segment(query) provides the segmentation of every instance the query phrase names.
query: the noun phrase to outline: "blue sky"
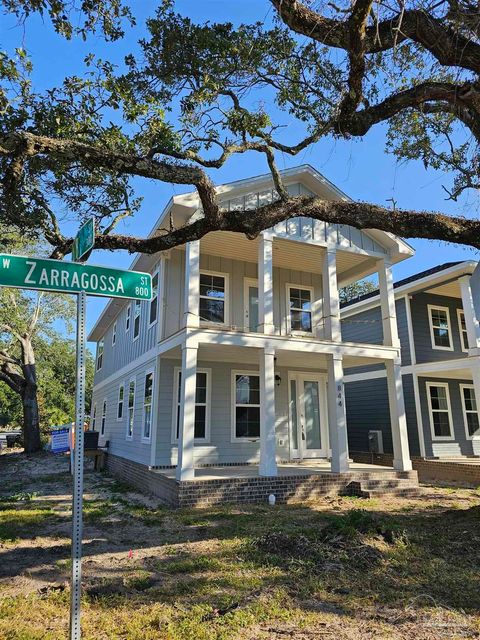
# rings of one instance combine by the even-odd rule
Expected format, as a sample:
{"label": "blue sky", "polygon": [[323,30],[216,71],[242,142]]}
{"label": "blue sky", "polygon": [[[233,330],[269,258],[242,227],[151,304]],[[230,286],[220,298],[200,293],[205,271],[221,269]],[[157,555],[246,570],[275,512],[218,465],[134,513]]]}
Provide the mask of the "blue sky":
{"label": "blue sky", "polygon": [[[385,130],[381,126],[374,129],[362,140],[338,141],[326,138],[295,158],[278,156],[278,163],[281,169],[308,162],[351,197],[357,200],[373,202],[384,205],[393,197],[400,209],[436,210],[455,215],[478,216],[478,195],[471,192],[456,203],[446,200],[442,185],[451,185],[451,177],[432,171],[426,171],[420,161],[401,164],[384,152]],[[91,50],[99,56],[121,64],[125,54],[136,49],[137,40],[145,35],[145,19],[152,14],[159,3],[146,0],[138,0],[130,3],[137,18],[137,26],[129,30],[125,39],[115,43],[105,43],[99,38],[90,38],[86,43],[76,40],[69,42],[54,34],[49,24],[44,24],[38,16],[31,17],[24,26],[18,26],[13,19],[2,18],[0,29],[0,41],[2,49],[9,51],[18,46],[26,48],[34,62],[34,85],[39,88],[59,84],[65,75],[82,74],[84,70],[83,59]],[[177,10],[195,20],[249,22],[271,18],[270,3],[265,0],[243,0],[239,2],[227,2],[223,0],[181,0],[176,3]],[[432,241],[408,240],[416,250],[416,256],[395,267],[395,277],[398,279],[440,263],[454,260],[477,259],[478,252],[471,249]],[[138,181],[138,191],[144,198],[142,210],[136,218],[127,222],[119,230],[136,235],[147,234],[163,207],[171,196],[186,191],[181,186],[157,184],[149,181]],[[266,172],[267,168],[263,157],[253,154],[235,157],[221,170],[211,173],[215,182],[220,183],[244,178]],[[133,257],[125,253],[111,253],[97,251],[90,258],[90,263],[122,267],[128,267]],[[105,303],[102,299],[89,298],[88,325],[92,325]],[[300,131],[293,123],[289,123],[288,136],[295,140]]]}

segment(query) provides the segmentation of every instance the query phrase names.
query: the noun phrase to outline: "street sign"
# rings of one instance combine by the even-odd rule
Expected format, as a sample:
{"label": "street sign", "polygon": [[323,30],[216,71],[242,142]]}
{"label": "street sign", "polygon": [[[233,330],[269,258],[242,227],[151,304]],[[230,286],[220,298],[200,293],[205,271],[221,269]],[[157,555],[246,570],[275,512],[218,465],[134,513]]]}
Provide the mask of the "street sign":
{"label": "street sign", "polygon": [[138,272],[57,260],[25,257],[6,254],[0,254],[0,286],[24,288],[65,293],[77,293],[84,292],[88,295],[145,300],[150,300],[152,296],[152,278],[150,274]]}
{"label": "street sign", "polygon": [[80,228],[74,240],[72,248],[72,261],[80,261],[94,246],[95,234],[95,219],[91,216]]}

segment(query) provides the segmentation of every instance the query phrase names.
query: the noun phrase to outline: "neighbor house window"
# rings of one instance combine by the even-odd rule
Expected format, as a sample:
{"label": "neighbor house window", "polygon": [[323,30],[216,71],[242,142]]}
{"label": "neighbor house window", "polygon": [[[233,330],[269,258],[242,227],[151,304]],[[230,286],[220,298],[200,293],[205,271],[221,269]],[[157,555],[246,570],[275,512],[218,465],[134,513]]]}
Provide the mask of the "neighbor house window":
{"label": "neighbor house window", "polygon": [[199,311],[200,321],[222,324],[228,323],[228,317],[227,306],[228,302],[227,279],[225,275],[208,272],[200,273],[200,290]]}
{"label": "neighbor house window", "polygon": [[114,322],[112,332],[112,345],[113,347],[116,343],[117,328],[117,324],[118,323]]}
{"label": "neighbor house window", "polygon": [[129,304],[127,308],[126,315],[125,331],[128,332],[130,328],[131,318],[131,304]]}
{"label": "neighbor house window", "polygon": [[452,421],[449,392],[449,388],[447,383],[438,383],[428,382],[426,385],[432,434],[433,439],[452,439]]}
{"label": "neighbor house window", "polygon": [[287,285],[288,317],[290,331],[312,333],[312,306],[313,290],[310,288]]}
{"label": "neighbor house window", "polygon": [[437,307],[428,305],[428,309],[430,325],[432,348],[437,349],[452,350],[451,331],[449,308],[445,307]]}
{"label": "neighbor house window", "polygon": [[134,421],[134,416],[135,394],[135,380],[131,380],[129,383],[128,402],[127,430],[127,439],[133,439]]}
{"label": "neighbor house window", "polygon": [[104,435],[105,431],[106,419],[107,405],[107,401],[105,400],[104,399],[102,408],[101,427],[101,435]]}
{"label": "neighbor house window", "polygon": [[153,392],[153,386],[154,376],[153,372],[147,372],[145,377],[144,398],[143,423],[143,439],[150,439],[151,429],[152,412]]}
{"label": "neighbor house window", "polygon": [[473,385],[460,385],[463,412],[464,416],[464,420],[467,436],[469,438],[480,436],[480,426],[475,393]]}
{"label": "neighbor house window", "polygon": [[98,371],[102,368],[103,362],[104,344],[104,340],[103,338],[98,342],[97,347],[97,371]]}
{"label": "neighbor house window", "polygon": [[96,427],[96,412],[97,408],[95,404],[93,407],[92,416],[92,420],[91,427],[92,425],[92,430],[95,431]]}
{"label": "neighbor house window", "polygon": [[133,338],[134,340],[139,337],[140,327],[141,306],[141,302],[140,300],[136,300],[134,304],[133,334]]}
{"label": "neighbor house window", "polygon": [[462,350],[466,352],[468,351],[468,335],[466,325],[465,314],[463,310],[459,309],[457,311],[459,330]]}
{"label": "neighbor house window", "polygon": [[158,313],[158,287],[159,277],[158,272],[153,275],[152,282],[152,298],[150,302],[149,317],[149,324],[151,325],[156,322]]}
{"label": "neighbor house window", "polygon": [[121,420],[123,417],[124,395],[124,386],[123,384],[119,386],[118,398],[117,413],[117,420]]}
{"label": "neighbor house window", "polygon": [[[201,441],[208,441],[209,437],[209,419],[210,385],[210,370],[206,369],[197,369],[196,378],[195,408],[194,429],[194,439]],[[182,374],[181,369],[176,369],[174,399],[175,397],[174,416],[174,441],[177,441],[179,437],[180,423],[181,392]]]}
{"label": "neighbor house window", "polygon": [[242,372],[233,372],[233,435],[234,439],[257,439],[260,435],[260,379],[258,373]]}

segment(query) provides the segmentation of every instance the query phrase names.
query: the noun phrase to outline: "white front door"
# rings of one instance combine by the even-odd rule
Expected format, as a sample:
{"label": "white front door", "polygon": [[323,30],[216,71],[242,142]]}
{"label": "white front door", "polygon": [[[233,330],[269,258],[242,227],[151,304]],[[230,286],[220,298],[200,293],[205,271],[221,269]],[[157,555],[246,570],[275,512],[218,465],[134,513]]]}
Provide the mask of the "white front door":
{"label": "white front door", "polygon": [[326,376],[321,374],[297,373],[291,372],[289,376],[289,398],[290,414],[289,418],[290,430],[290,450],[292,459],[317,458],[327,457],[329,449],[328,436],[327,402],[326,385]]}
{"label": "white front door", "polygon": [[244,331],[258,332],[259,318],[258,293],[258,280],[250,278],[244,278]]}

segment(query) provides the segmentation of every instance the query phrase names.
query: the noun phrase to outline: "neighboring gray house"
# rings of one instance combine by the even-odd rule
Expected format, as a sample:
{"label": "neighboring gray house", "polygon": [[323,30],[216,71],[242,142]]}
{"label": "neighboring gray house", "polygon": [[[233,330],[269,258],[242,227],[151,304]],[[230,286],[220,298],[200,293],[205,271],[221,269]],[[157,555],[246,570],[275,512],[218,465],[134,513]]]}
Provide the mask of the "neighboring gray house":
{"label": "neighboring gray house", "polygon": [[[476,399],[480,397],[480,329],[474,302],[480,300],[480,274],[476,262],[468,261],[440,265],[394,284],[396,311],[401,348],[402,376],[410,450],[413,456],[445,458],[450,457],[480,455],[480,433]],[[349,371],[345,379],[349,444],[351,451],[369,451],[369,438],[385,453],[392,453],[392,444],[390,432],[386,373],[382,365]],[[382,342],[382,318],[377,291],[347,303],[341,311],[343,339],[378,344]]]}
{"label": "neighboring gray house", "polygon": [[[137,462],[145,468],[176,468],[177,481],[192,480],[199,465],[234,465],[259,464],[259,476],[276,476],[278,462],[330,457],[332,471],[348,472],[349,460],[343,389],[344,369],[377,364],[385,368],[389,384],[389,421],[395,453],[394,468],[403,471],[411,470],[401,380],[391,265],[412,256],[411,246],[390,234],[376,230],[363,231],[298,217],[281,224],[252,241],[237,233],[218,232],[159,255],[137,255],[131,268],[153,274],[155,295],[151,303],[110,300],[88,337],[98,345],[91,414],[93,427],[101,433],[100,443],[109,441],[109,457]],[[372,344],[362,336],[341,338],[338,288],[378,272],[383,310],[383,344]],[[218,187],[223,206],[240,211],[271,201],[275,196],[270,174]],[[347,199],[345,195],[308,165],[282,172],[289,193],[317,195],[325,199]],[[172,221],[176,227],[201,214],[196,193],[173,197],[153,227],[152,234]]]}

